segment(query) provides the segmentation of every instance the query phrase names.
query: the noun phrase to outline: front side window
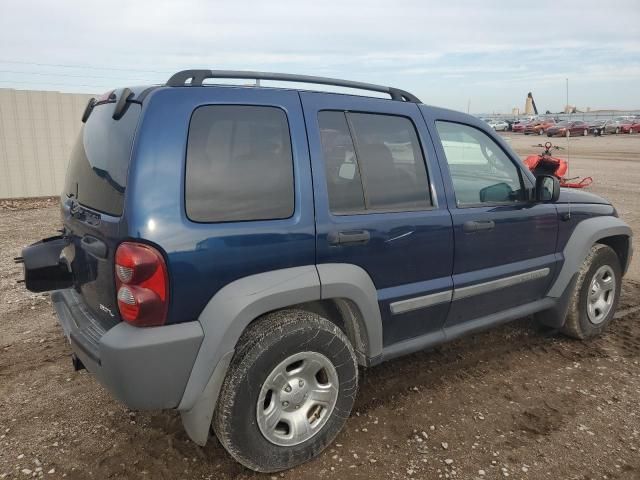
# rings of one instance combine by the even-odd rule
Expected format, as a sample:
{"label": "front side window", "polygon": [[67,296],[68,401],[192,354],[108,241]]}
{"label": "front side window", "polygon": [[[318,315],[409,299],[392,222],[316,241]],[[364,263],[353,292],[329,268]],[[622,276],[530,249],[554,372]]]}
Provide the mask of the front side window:
{"label": "front side window", "polygon": [[437,121],[437,129],[445,154],[453,184],[456,200],[458,206],[473,206],[485,204],[493,204],[510,203],[522,201],[525,197],[519,168],[511,161],[500,147],[484,132],[469,126],[451,122]]}
{"label": "front side window", "polygon": [[409,119],[400,116],[331,111],[322,111],[318,116],[327,177],[327,184],[331,211],[336,214],[344,214],[371,211],[407,211],[425,209],[432,205],[429,190],[429,185],[424,159],[415,128]]}
{"label": "front side window", "polygon": [[218,105],[200,107],[194,111],[190,124],[187,151],[185,191],[187,216],[192,220],[200,222],[218,222],[281,219],[291,217],[294,209],[294,187],[292,154],[289,129],[285,113],[279,108],[261,106]]}

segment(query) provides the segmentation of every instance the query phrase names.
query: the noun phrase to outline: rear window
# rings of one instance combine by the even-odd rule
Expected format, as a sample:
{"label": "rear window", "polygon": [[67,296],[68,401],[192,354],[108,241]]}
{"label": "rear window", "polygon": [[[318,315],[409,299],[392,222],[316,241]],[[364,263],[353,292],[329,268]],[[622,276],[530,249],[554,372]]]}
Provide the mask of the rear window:
{"label": "rear window", "polygon": [[222,222],[279,219],[289,218],[294,212],[294,186],[292,153],[288,123],[284,111],[275,107],[229,105],[202,106],[193,113],[190,125],[187,150],[185,190],[187,216],[192,220],[199,222]]}
{"label": "rear window", "polygon": [[87,121],[83,126],[71,155],[67,171],[63,195],[75,197],[80,204],[107,214],[115,216],[122,216],[128,169],[134,136],[141,109],[139,104],[131,103],[123,117],[118,120],[112,120],[114,103],[95,106]]}

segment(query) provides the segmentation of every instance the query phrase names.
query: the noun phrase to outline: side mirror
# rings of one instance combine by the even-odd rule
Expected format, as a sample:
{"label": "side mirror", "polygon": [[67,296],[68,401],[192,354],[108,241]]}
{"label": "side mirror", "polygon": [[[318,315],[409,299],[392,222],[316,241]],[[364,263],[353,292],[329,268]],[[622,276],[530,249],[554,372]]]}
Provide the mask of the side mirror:
{"label": "side mirror", "polygon": [[541,175],[536,178],[535,197],[535,202],[552,203],[558,201],[560,194],[560,184],[558,178],[552,175]]}

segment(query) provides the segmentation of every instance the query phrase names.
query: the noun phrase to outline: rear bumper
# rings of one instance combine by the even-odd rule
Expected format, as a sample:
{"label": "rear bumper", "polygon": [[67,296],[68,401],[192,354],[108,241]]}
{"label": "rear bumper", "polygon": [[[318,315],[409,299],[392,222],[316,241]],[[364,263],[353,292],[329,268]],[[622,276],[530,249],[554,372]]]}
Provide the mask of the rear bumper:
{"label": "rear bumper", "polygon": [[138,328],[123,322],[104,323],[97,320],[87,308],[80,296],[72,290],[61,290],[52,293],[52,299],[59,320],[73,351],[91,373],[95,375],[99,382],[119,400],[131,409],[155,409],[176,408],[180,402],[204,335],[200,323],[196,321],[158,327]]}

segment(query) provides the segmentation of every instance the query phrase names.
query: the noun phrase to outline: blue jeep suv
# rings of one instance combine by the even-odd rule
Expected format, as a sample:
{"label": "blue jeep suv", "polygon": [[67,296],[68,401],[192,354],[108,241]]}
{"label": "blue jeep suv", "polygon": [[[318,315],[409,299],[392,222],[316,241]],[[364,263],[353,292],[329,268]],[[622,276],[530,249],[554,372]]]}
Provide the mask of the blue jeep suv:
{"label": "blue jeep suv", "polygon": [[[257,471],[276,472],[317,456],[337,435],[351,411],[358,386],[358,366],[366,367],[528,315],[571,336],[584,339],[600,334],[613,319],[623,276],[631,260],[631,231],[608,201],[590,193],[561,189],[554,176],[534,176],[488,124],[468,115],[422,104],[413,94],[394,88],[327,78],[257,72],[193,70],[176,73],[164,86],[117,89],[89,102],[82,118],[84,124],[70,161],[61,200],[62,232],[22,250],[27,289],[53,292],[52,300],[73,353],[74,367],[87,369],[116,397],[131,409],[178,409],[190,439],[204,446],[212,429],[229,453],[242,464]],[[326,85],[376,92],[379,97],[260,86],[211,84],[221,78],[269,80]]]}

